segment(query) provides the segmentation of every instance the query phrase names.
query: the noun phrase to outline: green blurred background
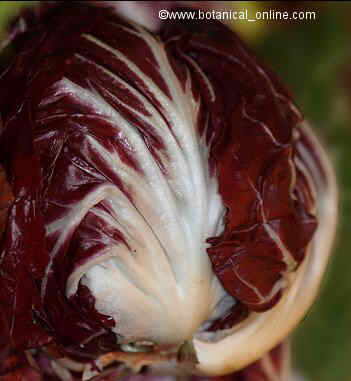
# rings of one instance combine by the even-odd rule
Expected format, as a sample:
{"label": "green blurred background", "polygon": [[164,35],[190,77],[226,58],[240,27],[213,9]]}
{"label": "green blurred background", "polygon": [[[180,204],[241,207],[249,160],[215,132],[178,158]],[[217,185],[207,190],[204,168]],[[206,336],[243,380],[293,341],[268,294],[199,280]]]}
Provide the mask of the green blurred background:
{"label": "green blurred background", "polygon": [[[285,21],[234,21],[230,24],[278,74],[295,95],[296,102],[303,111],[305,116],[319,133],[329,149],[336,167],[341,190],[340,219],[338,238],[333,257],[318,300],[293,337],[295,365],[307,379],[313,381],[351,381],[351,249],[351,235],[348,231],[351,220],[351,50],[350,40],[351,24],[351,2],[245,2],[240,1],[226,3],[237,10],[247,9],[250,16],[261,10],[308,10],[316,12],[316,20],[291,22]],[[8,19],[22,7],[34,5],[36,2],[12,1],[1,1],[0,6],[0,38],[4,37],[4,27]]]}

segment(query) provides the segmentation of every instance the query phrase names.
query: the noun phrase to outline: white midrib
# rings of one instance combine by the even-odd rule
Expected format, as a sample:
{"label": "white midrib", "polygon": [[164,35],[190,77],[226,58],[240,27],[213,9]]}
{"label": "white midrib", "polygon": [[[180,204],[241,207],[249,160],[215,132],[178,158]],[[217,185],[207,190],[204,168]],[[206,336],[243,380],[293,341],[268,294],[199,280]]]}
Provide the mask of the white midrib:
{"label": "white midrib", "polygon": [[[72,229],[77,227],[89,210],[123,233],[131,251],[122,243],[107,248],[104,252],[73,272],[67,281],[67,297],[74,295],[80,281],[89,288],[96,300],[95,308],[101,313],[112,317],[116,322],[115,332],[127,342],[139,340],[149,340],[161,343],[180,343],[191,338],[203,322],[210,318],[217,305],[225,294],[213,272],[206,251],[206,238],[221,233],[224,210],[218,191],[216,179],[209,174],[208,161],[208,148],[198,135],[197,121],[200,104],[193,97],[189,75],[184,90],[172,69],[162,45],[144,32],[138,31],[139,35],[149,46],[159,66],[160,73],[170,91],[170,98],[163,94],[156,84],[122,54],[90,35],[82,37],[107,50],[127,65],[153,94],[161,106],[165,118],[171,125],[171,129],[148,100],[131,87],[126,88],[150,111],[150,116],[139,114],[147,123],[154,126],[166,149],[166,155],[161,154],[161,158],[169,173],[166,179],[133,125],[105,101],[97,91],[85,89],[65,78],[56,84],[55,101],[59,93],[68,94],[72,100],[89,106],[93,111],[118,128],[118,134],[125,137],[133,148],[135,160],[141,168],[141,173],[123,163],[117,152],[110,152],[92,135],[86,134],[85,144],[119,176],[130,193],[132,202],[113,184],[100,186],[87,197],[68,209],[67,214],[47,227],[48,234],[59,233],[57,250]],[[91,61],[114,81],[122,83],[123,79]],[[112,214],[106,213],[96,207],[101,202],[109,203]],[[94,154],[84,159],[94,166]],[[89,61],[84,57],[76,55],[76,59]]]}

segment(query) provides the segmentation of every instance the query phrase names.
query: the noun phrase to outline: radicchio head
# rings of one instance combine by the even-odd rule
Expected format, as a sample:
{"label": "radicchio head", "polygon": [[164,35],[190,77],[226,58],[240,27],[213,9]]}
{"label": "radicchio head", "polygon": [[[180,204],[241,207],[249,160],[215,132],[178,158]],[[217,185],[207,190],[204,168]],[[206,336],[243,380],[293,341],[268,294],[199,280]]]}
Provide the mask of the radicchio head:
{"label": "radicchio head", "polygon": [[0,251],[0,303],[7,341],[3,351],[25,353],[30,364],[61,376],[79,373],[86,380],[114,365],[124,363],[138,372],[144,365],[156,372],[184,371],[215,376],[233,372],[258,359],[280,342],[302,318],[314,299],[328,258],[335,225],[336,195],[333,173],[323,150],[292,102],[290,96],[273,74],[261,64],[232,31],[218,22],[183,21],[163,23],[157,33],[119,17],[115,9],[82,2],[70,4],[59,2],[27,13],[15,26],[11,46],[17,51],[0,78],[0,107],[3,127],[0,138],[0,157],[12,195],[0,211],[4,230]]}

